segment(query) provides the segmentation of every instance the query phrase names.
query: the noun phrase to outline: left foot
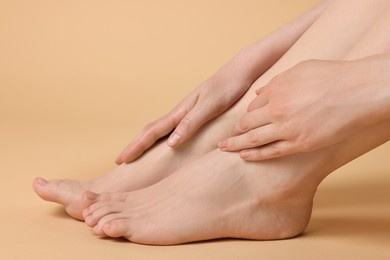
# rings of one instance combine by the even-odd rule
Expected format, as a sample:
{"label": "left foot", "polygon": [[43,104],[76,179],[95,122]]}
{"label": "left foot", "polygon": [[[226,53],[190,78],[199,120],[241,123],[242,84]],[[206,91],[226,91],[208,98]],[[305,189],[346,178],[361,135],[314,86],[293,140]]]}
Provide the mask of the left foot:
{"label": "left foot", "polygon": [[195,159],[216,148],[217,141],[227,136],[229,131],[239,117],[242,107],[238,107],[226,113],[213,121],[207,124],[190,140],[178,149],[172,149],[163,142],[156,144],[140,158],[128,164],[124,163],[117,167],[112,171],[92,181],[86,182],[82,182],[75,180],[59,179],[61,180],[45,180],[41,178],[36,178],[33,183],[33,187],[35,191],[42,199],[60,204],[64,206],[67,213],[75,219],[83,220],[81,198],[82,194],[86,191],[91,191],[99,193],[106,192],[126,192],[144,188],[160,181],[186,164]]}
{"label": "left foot", "polygon": [[[141,190],[123,193],[104,193],[99,195],[91,192],[86,192],[83,197],[83,203],[86,208],[83,213],[86,222],[98,236],[124,237],[133,242],[145,244],[168,245],[225,237],[252,239],[280,239],[292,237],[300,234],[305,228],[310,218],[313,198],[319,180],[310,178],[310,174],[318,161],[315,154],[308,156],[293,156],[286,158],[258,163],[250,163],[243,161],[236,153],[224,153],[216,150],[187,165],[175,173],[158,183]],[[311,160],[310,166],[302,162],[306,160]]]}

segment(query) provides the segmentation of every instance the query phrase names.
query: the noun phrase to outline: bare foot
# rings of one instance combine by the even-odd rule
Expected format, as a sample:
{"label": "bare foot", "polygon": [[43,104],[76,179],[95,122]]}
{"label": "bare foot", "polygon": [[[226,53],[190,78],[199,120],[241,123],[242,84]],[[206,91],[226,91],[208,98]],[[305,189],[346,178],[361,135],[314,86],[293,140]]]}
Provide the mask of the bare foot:
{"label": "bare foot", "polygon": [[[177,172],[156,184],[141,190],[124,193],[104,193],[100,195],[90,192],[86,192],[83,197],[83,203],[86,208],[83,212],[86,223],[91,226],[97,235],[115,237],[124,237],[131,241],[144,244],[167,245],[225,237],[252,239],[280,239],[296,236],[304,230],[310,218],[313,198],[319,180],[309,176],[318,163],[315,155],[304,157],[293,157],[257,163],[249,163],[242,160],[235,153],[225,153],[215,150],[182,168]],[[310,167],[302,161],[311,159]]]}
{"label": "bare foot", "polygon": [[235,153],[226,153],[215,150],[190,163],[165,179],[149,187],[132,192],[118,193],[104,193],[100,195],[90,192],[84,193],[83,202],[85,209],[83,213],[87,224],[93,227],[95,234],[103,236],[124,237],[131,241],[146,244],[166,245],[226,237],[253,239],[281,239],[295,236],[303,232],[310,218],[313,198],[318,185],[329,173],[376,147],[390,140],[390,120],[363,130],[344,142],[316,152],[306,153],[259,162],[245,162]]}
{"label": "bare foot", "polygon": [[176,150],[169,147],[164,142],[160,142],[147,152],[140,159],[128,164],[122,164],[107,174],[89,182],[83,182],[65,179],[59,180],[46,180],[42,178],[36,178],[33,182],[33,187],[35,191],[42,199],[60,204],[64,206],[68,214],[76,219],[83,220],[81,199],[82,193],[88,190],[99,193],[106,192],[118,192],[131,191],[147,187],[159,181],[191,161],[216,148],[216,144],[219,139],[228,135],[228,131],[239,117],[235,112],[229,112],[205,126],[197,135],[193,140]]}

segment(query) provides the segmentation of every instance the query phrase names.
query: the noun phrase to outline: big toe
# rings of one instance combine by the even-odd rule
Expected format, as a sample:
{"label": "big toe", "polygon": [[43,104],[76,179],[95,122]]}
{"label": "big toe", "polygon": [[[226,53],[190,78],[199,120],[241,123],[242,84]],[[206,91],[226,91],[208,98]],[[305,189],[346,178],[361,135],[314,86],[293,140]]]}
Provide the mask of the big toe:
{"label": "big toe", "polygon": [[42,178],[38,177],[39,178],[35,178],[33,182],[33,188],[36,193],[43,199],[47,201],[56,202],[60,203],[59,200],[60,200],[55,188],[54,187],[53,183],[50,182]]}
{"label": "big toe", "polygon": [[81,196],[82,192],[86,189],[85,185],[80,182],[71,180],[47,180],[40,178],[36,178],[33,183],[33,187],[35,191],[42,199],[53,202],[58,203],[64,206],[67,212],[73,217],[77,219],[83,219],[81,213],[82,209],[81,200]]}

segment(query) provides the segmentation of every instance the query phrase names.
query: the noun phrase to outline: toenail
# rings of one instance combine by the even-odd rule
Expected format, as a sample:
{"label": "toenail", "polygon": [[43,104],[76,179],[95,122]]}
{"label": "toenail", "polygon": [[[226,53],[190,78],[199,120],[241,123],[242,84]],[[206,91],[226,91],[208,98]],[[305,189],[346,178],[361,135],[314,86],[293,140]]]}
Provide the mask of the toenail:
{"label": "toenail", "polygon": [[39,185],[43,185],[47,184],[47,181],[41,178],[37,178],[36,180]]}

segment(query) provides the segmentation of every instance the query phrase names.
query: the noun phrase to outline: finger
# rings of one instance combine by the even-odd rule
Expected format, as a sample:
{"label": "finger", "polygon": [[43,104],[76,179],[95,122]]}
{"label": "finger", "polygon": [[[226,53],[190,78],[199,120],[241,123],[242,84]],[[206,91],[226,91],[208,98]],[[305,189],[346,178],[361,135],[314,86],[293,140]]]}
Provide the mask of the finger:
{"label": "finger", "polygon": [[127,163],[133,161],[139,157],[159,139],[163,136],[167,134],[169,133],[169,130],[167,130],[166,134],[163,133],[166,131],[157,133],[149,126],[143,130],[142,131],[120,154],[116,160],[116,163],[119,164],[126,162]]}
{"label": "finger", "polygon": [[298,153],[298,151],[293,149],[290,143],[286,141],[278,141],[256,148],[244,150],[240,152],[240,157],[245,160],[248,161],[260,161],[275,158],[281,157],[289,155],[296,153]]}
{"label": "finger", "polygon": [[172,147],[177,147],[182,144],[186,141],[202,126],[217,115],[216,110],[204,104],[200,105],[197,103],[193,109],[189,112],[186,115],[179,123],[174,131],[170,136],[168,140],[167,144]]}
{"label": "finger", "polygon": [[264,112],[264,110],[260,108],[252,111],[248,113],[241,117],[240,121],[234,125],[233,129],[231,131],[230,136],[235,136],[240,135],[252,129],[267,125],[267,124],[271,123],[268,114]]}
{"label": "finger", "polygon": [[256,95],[259,95],[263,93],[264,91],[264,87],[262,87],[260,88],[255,91]]}
{"label": "finger", "polygon": [[259,128],[253,129],[244,134],[232,137],[222,140],[219,144],[220,149],[224,151],[236,151],[261,146],[281,139],[275,131],[273,125],[266,125]]}
{"label": "finger", "polygon": [[248,104],[247,112],[250,112],[256,109],[258,109],[268,104],[269,101],[267,95],[265,95],[259,94],[259,95],[255,97],[249,105]]}
{"label": "finger", "polygon": [[141,132],[121,153],[116,160],[116,164],[120,164],[124,162],[130,162],[136,159],[141,155],[156,142],[156,141],[165,136],[173,130],[186,114],[186,109],[180,108],[182,107],[177,107],[168,114],[162,117],[156,121],[152,123],[147,125]]}

